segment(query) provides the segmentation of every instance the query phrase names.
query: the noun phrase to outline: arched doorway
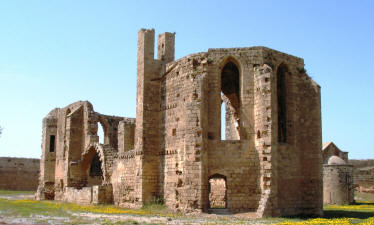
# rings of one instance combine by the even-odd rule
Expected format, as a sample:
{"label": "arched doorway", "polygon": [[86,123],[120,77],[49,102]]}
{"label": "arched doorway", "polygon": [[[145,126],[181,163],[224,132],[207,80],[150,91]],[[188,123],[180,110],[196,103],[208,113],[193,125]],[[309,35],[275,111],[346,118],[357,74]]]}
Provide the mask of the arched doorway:
{"label": "arched doorway", "polygon": [[227,208],[227,188],[226,177],[220,174],[216,174],[210,177],[209,178],[209,183],[208,181],[209,187],[209,208],[212,209],[223,209]]}
{"label": "arched doorway", "polygon": [[97,185],[101,185],[103,181],[103,177],[102,164],[99,157],[97,151],[92,159],[89,167],[87,185],[90,186]]}
{"label": "arched doorway", "polygon": [[84,186],[90,186],[99,185],[103,184],[104,180],[104,178],[103,163],[99,153],[95,146],[91,146],[87,152],[83,157],[81,164],[82,171],[84,175],[86,181]]}

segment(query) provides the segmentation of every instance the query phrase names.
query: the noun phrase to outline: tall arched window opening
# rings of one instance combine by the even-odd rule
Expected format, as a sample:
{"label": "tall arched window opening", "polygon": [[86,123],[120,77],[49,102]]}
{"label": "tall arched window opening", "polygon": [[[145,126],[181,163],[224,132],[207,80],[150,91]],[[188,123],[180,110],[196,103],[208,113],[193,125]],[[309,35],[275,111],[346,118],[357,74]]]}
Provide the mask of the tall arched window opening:
{"label": "tall arched window opening", "polygon": [[222,140],[226,140],[226,105],[225,101],[222,100],[224,94],[221,91],[221,134]]}
{"label": "tall arched window opening", "polygon": [[104,131],[103,127],[99,121],[98,126],[98,131],[97,135],[99,136],[99,142],[100,144],[104,144]]}
{"label": "tall arched window opening", "polygon": [[[225,129],[225,138],[221,134],[221,140],[240,140],[240,97],[239,82],[240,84],[239,75],[239,70],[237,66],[233,62],[229,61],[223,68],[221,74],[221,96],[223,107],[225,107],[225,110],[222,110],[222,105],[221,108],[221,130]],[[223,116],[226,120],[222,120]]]}
{"label": "tall arched window opening", "polygon": [[278,142],[282,143],[286,143],[287,141],[287,98],[286,81],[286,77],[288,70],[287,66],[283,64],[282,64],[278,67],[277,72],[277,88],[278,116]]}

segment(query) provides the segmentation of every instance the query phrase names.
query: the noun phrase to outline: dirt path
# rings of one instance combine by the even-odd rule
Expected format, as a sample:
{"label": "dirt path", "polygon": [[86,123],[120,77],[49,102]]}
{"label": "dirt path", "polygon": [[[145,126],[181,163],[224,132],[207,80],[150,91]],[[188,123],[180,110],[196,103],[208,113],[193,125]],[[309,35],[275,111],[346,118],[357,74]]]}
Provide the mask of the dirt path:
{"label": "dirt path", "polygon": [[33,194],[13,194],[11,195],[0,195],[0,198],[10,200],[14,200],[29,199],[35,199],[35,195]]}
{"label": "dirt path", "polygon": [[[268,224],[270,221],[250,220],[242,220],[233,218],[229,216],[221,216],[206,214],[202,214],[198,216],[187,216],[180,218],[175,218],[156,216],[138,216],[125,214],[119,215],[98,214],[94,213],[71,213],[71,217],[43,216],[39,215],[35,215],[32,217],[25,218],[19,217],[15,218],[5,217],[0,217],[0,224],[8,224],[21,225],[31,224],[46,225],[69,224],[75,224],[74,218],[79,218],[79,224],[101,224],[110,222],[112,223],[123,222],[123,223],[127,222],[132,224],[135,222],[139,224],[167,224],[171,225],[184,224],[235,224]],[[41,223],[40,221],[47,221]]]}
{"label": "dirt path", "polygon": [[[167,224],[171,225],[182,224],[189,224],[193,225],[198,224],[268,224],[269,222],[254,220],[253,221],[247,220],[234,220],[228,217],[226,219],[218,218],[209,218],[205,216],[193,218],[178,218],[176,219],[164,217],[150,216],[119,215],[96,214],[89,213],[72,213],[72,216],[80,218],[78,223],[77,223],[69,217],[44,216],[36,215],[32,217],[24,218],[20,217],[14,218],[4,217],[0,217],[0,224],[29,225],[33,224],[44,225],[71,224],[92,224],[96,225],[110,222],[112,223],[116,223],[120,222],[128,224]],[[40,222],[41,220],[47,222]]]}

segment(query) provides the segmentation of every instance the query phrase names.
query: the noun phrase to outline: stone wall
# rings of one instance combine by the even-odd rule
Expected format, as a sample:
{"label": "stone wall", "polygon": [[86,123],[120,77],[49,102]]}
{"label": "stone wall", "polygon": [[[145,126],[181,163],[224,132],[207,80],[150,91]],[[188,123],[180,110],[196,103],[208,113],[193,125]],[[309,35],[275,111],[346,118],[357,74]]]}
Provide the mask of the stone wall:
{"label": "stone wall", "polygon": [[134,145],[135,125],[135,119],[127,119],[120,122],[118,126],[118,151],[119,153],[123,153],[128,151],[134,149]]}
{"label": "stone wall", "polygon": [[84,187],[80,189],[77,189],[73,187],[67,187],[65,191],[65,196],[64,201],[80,204],[108,204],[113,203],[113,200],[112,189],[111,185],[97,185],[89,187]]}
{"label": "stone wall", "polygon": [[353,159],[349,159],[349,164],[352,164],[356,169],[368,167],[374,167],[374,159],[365,159],[361,160]]}
{"label": "stone wall", "polygon": [[65,190],[65,198],[62,200],[69,202],[80,204],[88,204],[92,203],[92,187],[84,187],[80,189],[77,189],[73,187],[67,187]]}
{"label": "stone wall", "polygon": [[169,207],[181,210],[202,209],[206,203],[202,201],[200,197],[205,190],[203,173],[205,173],[203,163],[207,161],[203,159],[203,153],[204,145],[203,141],[202,124],[203,119],[200,110],[203,106],[202,102],[204,89],[203,85],[204,68],[197,63],[200,59],[200,55],[196,54],[181,59],[166,66],[166,72],[161,81],[161,98],[162,102],[161,107],[161,131],[163,135],[161,142],[161,150],[159,154],[161,161],[161,172],[159,175],[159,181],[161,189],[160,193],[164,198],[165,202]]}
{"label": "stone wall", "polygon": [[257,152],[250,148],[248,142],[240,141],[209,141],[209,149],[211,149],[208,154],[209,172],[209,178],[218,175],[222,175],[225,179],[227,183],[227,207],[232,211],[256,211],[259,205],[259,201],[261,197],[260,187],[258,181],[260,178],[260,166],[258,160],[258,156]]}
{"label": "stone wall", "polygon": [[355,160],[351,159],[353,160],[349,160],[349,163],[353,165],[354,169],[353,168],[354,180],[354,185],[357,191],[365,192],[374,193],[374,160],[370,159],[362,160]]}
{"label": "stone wall", "polygon": [[36,191],[38,186],[40,166],[40,159],[22,158],[0,157],[0,189],[9,190],[17,190],[32,191]]}
{"label": "stone wall", "polygon": [[[260,216],[273,215],[322,214],[322,208],[321,127],[320,100],[320,88],[305,73],[302,59],[261,47],[234,49],[211,49],[207,52],[189,55],[176,61],[164,64],[159,57],[156,61],[153,52],[154,30],[141,30],[139,34],[138,51],[138,92],[137,115],[135,133],[135,150],[119,156],[112,179],[116,204],[130,206],[157,198],[162,199],[169,208],[185,211],[197,209],[204,210],[209,209],[209,179],[216,176],[224,177],[227,183],[226,207],[231,211],[257,211]],[[287,94],[287,143],[277,143],[277,90],[276,85],[278,67],[286,62],[288,67],[286,84]],[[234,63],[239,73],[239,91],[234,98],[230,89],[221,97],[221,78],[222,68],[228,63]],[[226,101],[226,138],[232,140],[224,140],[221,133],[221,100]],[[160,93],[145,92],[145,90],[160,88]]]}
{"label": "stone wall", "polygon": [[354,187],[355,185],[357,191],[363,192],[374,193],[374,167],[370,166],[372,167],[368,167],[358,168],[354,167],[353,171],[354,183]]}
{"label": "stone wall", "polygon": [[136,167],[135,150],[131,150],[126,152],[119,154],[118,159],[113,167],[113,171],[111,181],[113,188],[113,194],[114,204],[118,205],[122,207],[136,207],[136,187],[135,176],[139,171]]}
{"label": "stone wall", "polygon": [[[247,165],[237,164],[236,169],[251,169],[250,177],[261,178],[251,185],[259,187],[256,192],[252,190],[250,195],[252,199],[257,199],[260,192],[261,199],[258,203],[260,214],[283,215],[308,214],[322,214],[322,173],[320,148],[321,150],[321,136],[320,87],[305,74],[304,64],[302,59],[262,47],[254,47],[252,48],[228,49],[210,49],[207,56],[209,68],[208,72],[209,90],[205,95],[208,99],[208,109],[207,116],[209,123],[208,128],[208,139],[222,139],[220,132],[220,107],[221,103],[220,92],[221,85],[220,74],[223,67],[229,62],[233,62],[238,66],[240,73],[240,105],[238,125],[240,142],[244,144],[247,139],[247,144],[243,150],[244,155],[238,158],[245,156],[250,158]],[[287,143],[278,143],[278,110],[277,87],[278,71],[282,68],[286,67],[285,94],[287,139]],[[215,157],[209,156],[209,169],[216,163],[218,167],[223,163]],[[243,200],[236,208],[243,209],[243,202],[249,203],[251,201]],[[212,151],[217,152],[218,147],[209,147],[209,153]],[[233,156],[224,160],[230,161],[236,158],[236,154],[230,154]],[[233,201],[228,193],[228,204]],[[228,177],[228,189],[231,184]],[[221,170],[227,170],[222,165]],[[238,151],[239,147],[233,147]]]}
{"label": "stone wall", "polygon": [[[126,139],[122,136],[119,143],[118,136],[119,133],[131,138],[131,132],[133,138],[134,123],[134,119],[128,118],[104,115],[94,111],[92,104],[87,101],[79,101],[62,108],[57,108],[51,111],[43,120],[42,159],[40,164],[41,174],[37,197],[39,199],[71,200],[71,196],[67,196],[66,188],[75,188],[77,196],[81,196],[82,188],[98,185],[109,185],[111,181],[112,169],[118,154],[118,149],[130,148],[134,141]],[[102,126],[104,131],[104,143],[99,143],[98,128],[99,122]],[[94,159],[97,159],[97,166],[93,165]],[[92,174],[92,168],[96,168]],[[119,128],[123,128],[120,133]]]}

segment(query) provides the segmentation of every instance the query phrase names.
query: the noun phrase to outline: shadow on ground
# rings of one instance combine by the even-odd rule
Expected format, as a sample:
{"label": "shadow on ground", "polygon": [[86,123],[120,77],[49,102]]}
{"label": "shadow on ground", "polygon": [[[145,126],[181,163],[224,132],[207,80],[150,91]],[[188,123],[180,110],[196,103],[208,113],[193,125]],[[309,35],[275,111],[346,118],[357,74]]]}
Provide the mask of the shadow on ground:
{"label": "shadow on ground", "polygon": [[[324,210],[324,215],[323,217],[327,219],[338,218],[344,218],[342,217],[349,218],[353,218],[366,219],[370,217],[374,217],[374,212],[357,211],[341,210]],[[374,203],[356,203],[352,205],[374,205]]]}
{"label": "shadow on ground", "polygon": [[340,218],[351,218],[366,219],[370,217],[374,217],[374,212],[366,212],[352,211],[334,210],[327,210],[329,211],[324,211],[324,216],[322,217],[327,219]]}

